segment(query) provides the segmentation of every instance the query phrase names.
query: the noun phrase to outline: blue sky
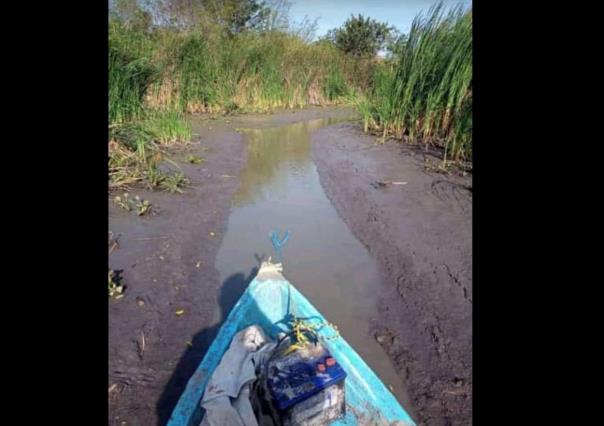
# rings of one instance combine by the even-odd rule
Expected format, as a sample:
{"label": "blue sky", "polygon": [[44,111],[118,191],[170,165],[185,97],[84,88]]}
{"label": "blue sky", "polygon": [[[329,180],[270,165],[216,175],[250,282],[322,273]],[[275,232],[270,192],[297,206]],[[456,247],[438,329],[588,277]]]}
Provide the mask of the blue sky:
{"label": "blue sky", "polygon": [[[292,4],[289,15],[292,21],[301,22],[305,15],[310,19],[319,18],[316,36],[319,37],[323,35],[330,29],[341,26],[351,15],[361,14],[396,27],[400,32],[407,33],[416,14],[423,10],[427,11],[437,0],[292,0]],[[461,4],[466,8],[471,7],[471,0],[445,0],[444,5],[449,6]]]}

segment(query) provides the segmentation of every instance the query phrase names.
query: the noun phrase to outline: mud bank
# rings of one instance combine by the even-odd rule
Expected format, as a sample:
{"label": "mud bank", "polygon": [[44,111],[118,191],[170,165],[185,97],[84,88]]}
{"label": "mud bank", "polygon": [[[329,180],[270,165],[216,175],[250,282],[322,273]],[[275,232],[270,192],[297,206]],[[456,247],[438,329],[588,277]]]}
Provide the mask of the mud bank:
{"label": "mud bank", "polygon": [[[377,145],[374,137],[362,134],[357,124],[345,123],[320,129],[312,135],[312,152],[325,192],[351,230],[379,262],[382,279],[376,286],[383,315],[373,321],[376,338],[387,352],[406,385],[412,401],[412,409],[421,425],[468,425],[472,423],[472,229],[472,177],[447,176],[425,170],[423,153],[393,142]],[[381,186],[376,181],[394,181],[400,184]]]}
{"label": "mud bank", "polygon": [[109,299],[109,425],[164,425],[191,375],[203,357],[219,328],[216,318],[230,310],[252,277],[240,274],[222,283],[214,264],[225,231],[233,196],[239,186],[239,174],[246,161],[244,137],[235,130],[240,127],[253,128],[269,127],[331,116],[350,115],[350,110],[327,108],[310,108],[305,110],[267,115],[249,115],[213,120],[206,117],[192,118],[195,141],[185,153],[202,157],[205,161],[200,166],[178,161],[178,154],[173,158],[192,182],[183,195],[134,189],[128,192],[149,200],[158,209],[157,214],[141,217],[120,209],[109,198],[109,229],[118,238],[119,246],[109,254],[109,268],[122,271],[123,282],[126,287],[125,296],[118,300]]}

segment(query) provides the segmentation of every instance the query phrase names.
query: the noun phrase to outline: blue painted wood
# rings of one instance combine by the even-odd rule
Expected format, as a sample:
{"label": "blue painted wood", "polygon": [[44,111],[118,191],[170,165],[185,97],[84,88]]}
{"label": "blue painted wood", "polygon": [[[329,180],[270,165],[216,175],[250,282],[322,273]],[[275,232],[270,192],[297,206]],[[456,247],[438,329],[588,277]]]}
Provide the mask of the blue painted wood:
{"label": "blue painted wood", "polygon": [[[284,323],[284,317],[294,314],[318,325],[327,321],[305,297],[286,280],[281,277],[262,280],[257,277],[250,284],[228,316],[199,366],[189,381],[168,422],[168,426],[198,426],[203,415],[200,403],[205,387],[211,375],[229,346],[232,338],[237,332],[253,324],[259,324],[274,340],[278,332],[288,330]],[[387,388],[356,352],[342,337],[334,338],[335,333],[329,326],[318,329],[318,335],[347,373],[345,385],[347,412],[346,416],[331,423],[333,426],[356,425],[363,420],[381,420],[387,423],[398,422],[402,425],[415,425],[412,419]]]}

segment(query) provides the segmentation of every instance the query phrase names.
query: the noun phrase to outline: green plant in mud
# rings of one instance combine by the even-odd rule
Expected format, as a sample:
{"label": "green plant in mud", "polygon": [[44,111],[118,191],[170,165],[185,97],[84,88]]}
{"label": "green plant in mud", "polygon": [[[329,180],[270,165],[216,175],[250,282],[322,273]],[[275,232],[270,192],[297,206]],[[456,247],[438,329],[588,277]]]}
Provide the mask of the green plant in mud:
{"label": "green plant in mud", "polygon": [[195,164],[197,165],[203,163],[205,160],[203,158],[193,155],[189,155],[186,157],[186,161],[191,164]]}
{"label": "green plant in mud", "polygon": [[122,283],[121,271],[115,271],[109,268],[108,273],[108,294],[110,298],[118,299],[123,297],[124,293],[125,287]]}
{"label": "green plant in mud", "polygon": [[145,147],[154,143],[164,146],[176,143],[183,143],[191,139],[192,135],[191,127],[186,121],[183,114],[177,111],[148,111],[139,119],[124,123],[114,123],[110,128],[110,138],[119,142],[129,149],[144,154]]}
{"label": "green plant in mud", "polygon": [[125,123],[117,123],[110,127],[109,168],[110,189],[126,188],[131,184],[145,180],[149,175],[148,170],[154,168],[156,163],[165,155],[164,147],[170,146],[177,143],[182,144],[189,140],[192,135],[190,125],[186,122],[182,113],[174,111],[155,111],[145,113],[144,118]]}
{"label": "green plant in mud", "polygon": [[142,199],[137,195],[133,198],[130,197],[128,193],[125,193],[121,196],[114,196],[114,203],[121,208],[130,212],[132,211],[136,212],[140,217],[148,213],[152,212],[153,207],[149,200]]}
{"label": "green plant in mud", "polygon": [[431,9],[426,16],[421,14],[417,16],[393,66],[376,70],[372,87],[365,100],[359,102],[366,129],[371,128],[382,132],[384,138],[390,134],[395,137],[425,144],[432,143],[444,149],[443,163],[449,160],[463,161],[472,155],[472,10],[465,11],[460,7],[445,12],[442,2]]}
{"label": "green plant in mud", "polygon": [[159,187],[167,191],[174,193],[183,193],[183,188],[190,184],[190,180],[181,172],[175,172],[171,173],[162,174],[162,177],[159,183]]}
{"label": "green plant in mud", "polygon": [[181,112],[172,110],[147,113],[149,114],[143,122],[143,126],[153,140],[161,145],[169,145],[177,143],[185,143],[191,139],[192,135],[191,127],[186,121],[184,116]]}

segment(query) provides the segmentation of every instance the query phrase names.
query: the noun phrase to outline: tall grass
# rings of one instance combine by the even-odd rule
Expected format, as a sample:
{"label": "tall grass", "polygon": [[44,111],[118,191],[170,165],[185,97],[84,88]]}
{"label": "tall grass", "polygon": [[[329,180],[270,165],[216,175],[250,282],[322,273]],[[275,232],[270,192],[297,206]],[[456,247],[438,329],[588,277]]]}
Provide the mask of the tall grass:
{"label": "tall grass", "polygon": [[144,97],[149,87],[158,77],[158,71],[151,60],[152,46],[149,39],[144,33],[123,27],[114,22],[110,22],[109,31],[109,66],[108,71],[109,85],[109,123],[119,123],[138,118],[142,114]]}
{"label": "tall grass", "polygon": [[444,147],[444,161],[451,159],[457,161],[466,159],[471,155],[472,143],[471,133],[472,125],[472,13],[459,7],[446,12],[441,3],[430,9],[427,15],[421,14],[414,19],[406,44],[396,62],[377,69],[373,79],[373,85],[367,97],[357,102],[364,117],[366,129],[371,128],[382,131],[385,138],[389,134],[399,138],[436,144]]}
{"label": "tall grass", "polygon": [[155,167],[164,158],[165,147],[178,143],[188,141],[192,135],[191,130],[182,113],[172,110],[165,111],[145,111],[139,118],[127,122],[115,123],[110,126],[109,159],[109,189],[116,189],[125,187],[138,182],[145,181],[152,187],[157,186],[158,178],[163,178]]}
{"label": "tall grass", "polygon": [[[349,58],[329,43],[309,43],[294,35],[281,32],[246,32],[232,36],[195,30],[180,30],[173,28],[144,28],[115,19],[110,19],[109,46],[109,115],[111,139],[115,142],[110,150],[112,169],[122,172],[113,183],[117,188],[121,182],[141,181],[153,175],[153,161],[149,160],[159,147],[185,140],[191,137],[191,131],[184,118],[185,113],[202,112],[265,111],[277,108],[295,108],[307,105],[335,104],[347,98],[355,84],[353,59]],[[133,176],[126,176],[126,170],[130,170]]]}
{"label": "tall grass", "polygon": [[194,112],[264,111],[280,108],[296,108],[308,105],[323,105],[354,101],[364,117],[365,128],[379,131],[383,134],[444,147],[445,159],[462,160],[471,155],[472,141],[472,14],[459,8],[446,12],[440,4],[414,20],[405,45],[396,60],[380,61],[348,57],[327,41],[309,42],[294,34],[281,31],[256,32],[250,31],[227,35],[222,32],[200,27],[186,29],[132,25],[113,16],[109,21],[109,117],[111,134],[110,163],[115,187],[154,176],[154,159],[162,147],[190,139],[191,131],[183,114]]}
{"label": "tall grass", "polygon": [[[298,37],[279,32],[239,34],[235,37],[224,37],[216,44],[209,43],[203,35],[197,33],[181,34],[178,43],[176,59],[170,72],[165,73],[161,85],[169,85],[168,81],[177,81],[176,90],[170,93],[176,99],[170,102],[178,104],[181,110],[189,112],[212,111],[264,111],[276,108],[294,108],[312,104],[325,104],[336,103],[348,93],[350,82],[344,75],[351,60],[332,46],[318,43],[308,44]],[[171,103],[156,99],[152,99],[158,103]]]}

